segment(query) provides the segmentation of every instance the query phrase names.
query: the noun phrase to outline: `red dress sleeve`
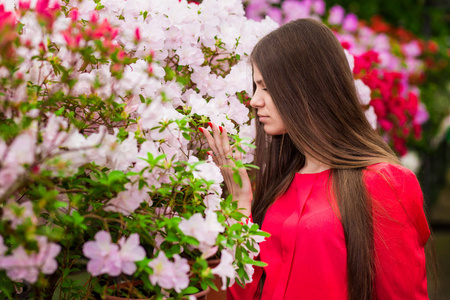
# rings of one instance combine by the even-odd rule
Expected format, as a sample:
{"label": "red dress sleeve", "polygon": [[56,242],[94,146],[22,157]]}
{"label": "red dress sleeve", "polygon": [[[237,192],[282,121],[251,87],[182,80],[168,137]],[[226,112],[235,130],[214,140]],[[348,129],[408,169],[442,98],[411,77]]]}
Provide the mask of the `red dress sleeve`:
{"label": "red dress sleeve", "polygon": [[375,287],[376,299],[428,299],[424,247],[428,239],[430,232],[423,208],[423,195],[414,173],[404,167],[390,164],[377,164],[368,168],[365,174],[367,189],[373,200],[375,263]]}

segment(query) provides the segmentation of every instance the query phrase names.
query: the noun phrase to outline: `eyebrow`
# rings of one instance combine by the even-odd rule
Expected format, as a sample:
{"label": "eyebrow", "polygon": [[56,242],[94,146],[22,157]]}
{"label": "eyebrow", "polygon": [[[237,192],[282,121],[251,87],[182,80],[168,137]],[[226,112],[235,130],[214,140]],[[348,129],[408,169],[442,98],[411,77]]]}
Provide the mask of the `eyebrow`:
{"label": "eyebrow", "polygon": [[264,84],[263,80],[257,80],[256,83],[260,85],[264,85]]}

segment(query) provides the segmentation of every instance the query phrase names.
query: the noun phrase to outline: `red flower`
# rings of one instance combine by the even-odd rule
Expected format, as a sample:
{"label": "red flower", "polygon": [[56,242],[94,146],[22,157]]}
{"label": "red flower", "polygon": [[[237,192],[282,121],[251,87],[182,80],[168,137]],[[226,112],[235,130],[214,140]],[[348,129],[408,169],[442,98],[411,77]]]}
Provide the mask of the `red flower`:
{"label": "red flower", "polygon": [[382,129],[386,131],[390,131],[393,127],[393,126],[392,122],[389,121],[385,119],[383,119],[378,121]]}
{"label": "red flower", "polygon": [[379,120],[386,117],[386,107],[384,103],[381,99],[377,98],[371,100],[370,105],[374,107],[375,112]]}
{"label": "red flower", "polygon": [[421,139],[422,128],[420,124],[414,123],[413,124],[413,130],[415,139],[417,140]]}
{"label": "red flower", "polygon": [[393,140],[393,144],[396,151],[402,156],[406,154],[407,152],[406,142],[405,139],[401,138],[398,137],[394,135]]}

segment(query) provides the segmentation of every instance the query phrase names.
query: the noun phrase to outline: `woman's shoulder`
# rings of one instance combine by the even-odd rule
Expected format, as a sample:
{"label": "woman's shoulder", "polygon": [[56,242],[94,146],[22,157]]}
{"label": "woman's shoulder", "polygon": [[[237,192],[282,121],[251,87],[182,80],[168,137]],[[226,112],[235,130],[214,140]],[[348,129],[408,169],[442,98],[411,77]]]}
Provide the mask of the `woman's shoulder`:
{"label": "woman's shoulder", "polygon": [[375,216],[379,222],[384,222],[384,225],[391,218],[403,226],[408,223],[413,224],[419,234],[421,243],[425,244],[429,235],[429,229],[423,207],[423,194],[419,183],[414,173],[407,168],[400,165],[385,163],[379,163],[367,167],[364,173],[365,181],[368,192],[372,197],[375,212]]}
{"label": "woman's shoulder", "polygon": [[364,180],[368,191],[372,198],[379,201],[381,203],[396,203],[398,199],[405,205],[422,206],[423,197],[420,185],[414,173],[406,167],[400,165],[388,163],[379,163],[367,167],[364,173]]}
{"label": "woman's shoulder", "polygon": [[417,179],[414,173],[409,169],[401,165],[384,162],[368,166],[365,170],[364,173],[366,184],[373,184],[386,182],[391,184],[389,185],[404,185],[407,181],[415,184],[417,183]]}

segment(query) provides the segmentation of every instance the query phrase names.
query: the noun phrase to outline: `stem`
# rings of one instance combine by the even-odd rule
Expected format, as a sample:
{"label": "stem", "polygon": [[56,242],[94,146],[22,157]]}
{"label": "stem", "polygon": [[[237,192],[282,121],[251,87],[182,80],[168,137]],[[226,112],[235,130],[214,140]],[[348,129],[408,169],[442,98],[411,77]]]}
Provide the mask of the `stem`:
{"label": "stem", "polygon": [[84,71],[89,64],[89,62],[85,61],[84,61],[83,65],[80,67],[79,72],[80,72]]}

